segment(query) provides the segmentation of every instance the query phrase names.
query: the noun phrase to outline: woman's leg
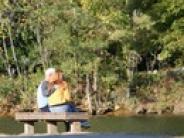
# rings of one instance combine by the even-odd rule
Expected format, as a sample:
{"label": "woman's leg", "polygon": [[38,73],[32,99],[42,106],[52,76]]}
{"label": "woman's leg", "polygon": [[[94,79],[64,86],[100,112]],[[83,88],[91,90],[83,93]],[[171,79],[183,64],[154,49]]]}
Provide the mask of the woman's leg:
{"label": "woman's leg", "polygon": [[71,103],[66,105],[70,106],[69,107],[69,112],[79,112],[79,111],[75,106],[75,105]]}
{"label": "woman's leg", "polygon": [[70,110],[70,106],[68,105],[59,105],[57,106],[51,106],[50,109],[51,112],[59,112],[57,113],[64,112],[69,112]]}
{"label": "woman's leg", "polygon": [[[66,105],[70,106],[69,107],[69,112],[80,112],[79,109],[76,108],[74,104],[71,103]],[[89,121],[83,120],[79,121],[81,122],[81,126],[84,128],[89,128],[90,126],[90,125]]]}
{"label": "woman's leg", "polygon": [[[69,112],[70,108],[69,105],[60,105],[58,106],[51,106],[50,109],[51,112],[61,113],[62,112]],[[65,124],[65,128],[66,132],[69,132],[70,130],[70,123],[68,122],[64,122]]]}

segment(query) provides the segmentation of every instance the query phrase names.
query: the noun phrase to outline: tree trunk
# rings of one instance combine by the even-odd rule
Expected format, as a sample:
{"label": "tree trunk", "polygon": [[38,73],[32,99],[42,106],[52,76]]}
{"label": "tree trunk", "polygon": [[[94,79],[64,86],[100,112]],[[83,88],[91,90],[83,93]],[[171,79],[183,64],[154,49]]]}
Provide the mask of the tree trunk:
{"label": "tree trunk", "polygon": [[12,36],[11,27],[10,25],[8,28],[8,31],[10,39],[10,44],[13,56],[14,62],[15,60],[16,68],[17,72],[20,77],[20,70],[18,64],[17,55],[16,57],[15,49]]}
{"label": "tree trunk", "polygon": [[[96,92],[97,91],[97,70],[95,66],[95,68],[93,73],[93,86],[92,86],[94,92]],[[96,65],[95,65],[96,66]]]}
{"label": "tree trunk", "polygon": [[[7,46],[6,45],[4,33],[2,34],[3,44],[3,49],[5,54],[5,58],[4,62],[6,69],[7,72],[10,77],[12,76],[11,72],[10,68],[11,70],[9,62],[9,58],[7,50]],[[4,29],[2,24],[1,27],[2,31]]]}
{"label": "tree trunk", "polygon": [[157,55],[155,54],[153,54],[154,59],[151,61],[151,71],[153,71],[157,61]]}
{"label": "tree trunk", "polygon": [[[133,59],[131,59],[132,57],[130,53],[130,52],[129,50],[129,54],[127,58],[128,62],[128,66],[126,70],[128,79],[128,84],[126,96],[128,98],[130,98],[131,94],[131,85],[133,78],[134,72],[132,62],[131,60]],[[129,13],[131,28],[134,33],[135,31],[134,22],[135,18],[137,15],[136,16],[137,12],[135,8],[134,10],[133,10]],[[128,4],[129,1],[127,0],[126,3]],[[133,38],[134,40],[134,36],[132,36]]]}
{"label": "tree trunk", "polygon": [[41,58],[41,62],[45,71],[46,68],[45,63],[45,53],[43,52],[45,52],[42,47],[41,41],[40,30],[38,26],[37,26],[36,30],[37,40],[39,50]]}
{"label": "tree trunk", "polygon": [[96,63],[95,66],[93,73],[93,82],[92,89],[93,87],[93,92],[95,92],[94,101],[94,105],[95,111],[97,111],[99,107],[99,105],[97,101],[97,72]]}
{"label": "tree trunk", "polygon": [[88,109],[90,114],[92,114],[93,109],[92,108],[92,102],[90,92],[90,85],[89,78],[89,74],[87,74],[86,77],[86,89],[85,90],[88,102]]}

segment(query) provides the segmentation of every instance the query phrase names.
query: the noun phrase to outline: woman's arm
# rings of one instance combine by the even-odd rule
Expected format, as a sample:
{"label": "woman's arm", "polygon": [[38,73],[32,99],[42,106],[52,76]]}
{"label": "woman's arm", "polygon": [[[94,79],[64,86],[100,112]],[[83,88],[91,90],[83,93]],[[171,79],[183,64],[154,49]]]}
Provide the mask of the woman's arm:
{"label": "woman's arm", "polygon": [[69,85],[65,82],[64,95],[66,101],[69,102],[71,101],[71,96],[68,86]]}

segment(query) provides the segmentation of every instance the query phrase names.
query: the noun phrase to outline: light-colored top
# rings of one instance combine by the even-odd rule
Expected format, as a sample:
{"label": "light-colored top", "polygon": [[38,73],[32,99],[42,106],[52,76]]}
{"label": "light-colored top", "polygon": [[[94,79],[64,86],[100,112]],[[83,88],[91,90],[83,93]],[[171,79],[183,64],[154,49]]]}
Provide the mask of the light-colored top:
{"label": "light-colored top", "polygon": [[43,95],[43,91],[42,86],[44,83],[44,81],[42,81],[39,86],[37,90],[37,105],[39,109],[42,108],[46,107],[47,105],[48,107],[48,97]]}

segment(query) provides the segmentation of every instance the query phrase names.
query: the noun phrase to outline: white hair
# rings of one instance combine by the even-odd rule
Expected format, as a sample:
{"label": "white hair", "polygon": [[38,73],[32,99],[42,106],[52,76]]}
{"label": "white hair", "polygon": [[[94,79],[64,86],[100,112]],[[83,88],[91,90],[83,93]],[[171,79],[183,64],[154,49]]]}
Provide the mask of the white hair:
{"label": "white hair", "polygon": [[50,76],[50,75],[55,73],[56,69],[54,68],[47,68],[49,69],[45,70],[45,76]]}

